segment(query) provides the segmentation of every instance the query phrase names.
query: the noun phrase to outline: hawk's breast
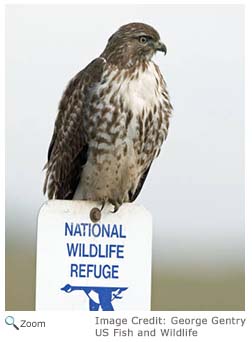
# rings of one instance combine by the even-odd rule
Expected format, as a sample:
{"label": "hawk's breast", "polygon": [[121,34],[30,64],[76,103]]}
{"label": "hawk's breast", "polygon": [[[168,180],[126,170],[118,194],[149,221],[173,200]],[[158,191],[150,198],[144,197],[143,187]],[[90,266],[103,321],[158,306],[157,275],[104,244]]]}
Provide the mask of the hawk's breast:
{"label": "hawk's breast", "polygon": [[98,198],[102,199],[107,198],[118,203],[128,201],[130,193],[134,193],[141,177],[160,150],[161,145],[167,134],[169,111],[169,100],[164,81],[157,66],[152,62],[147,62],[132,69],[118,69],[112,66],[108,66],[104,73],[102,80],[93,90],[93,94],[90,95],[90,103],[84,114],[84,122],[89,123],[87,132],[89,144],[89,157],[87,163],[84,167],[79,188],[75,198],[85,195],[87,199]]}
{"label": "hawk's breast", "polygon": [[141,114],[143,110],[149,110],[153,109],[155,104],[158,105],[159,100],[158,96],[159,90],[160,92],[158,81],[159,76],[153,62],[149,62],[148,67],[144,68],[141,67],[137,68],[130,74],[125,79],[120,88],[120,95],[123,96],[125,102],[125,106],[129,108],[133,113],[137,115]]}

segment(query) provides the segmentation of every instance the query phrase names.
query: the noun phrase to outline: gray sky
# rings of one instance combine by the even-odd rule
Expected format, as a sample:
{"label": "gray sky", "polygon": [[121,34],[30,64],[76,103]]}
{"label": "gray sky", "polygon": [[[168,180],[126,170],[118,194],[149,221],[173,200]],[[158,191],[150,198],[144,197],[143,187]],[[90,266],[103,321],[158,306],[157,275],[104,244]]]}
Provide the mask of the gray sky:
{"label": "gray sky", "polygon": [[160,54],[155,57],[167,83],[174,110],[169,133],[160,155],[153,165],[138,201],[152,212],[154,223],[153,255],[156,267],[166,266],[192,270],[200,263],[207,264],[209,268],[240,264],[243,260],[244,234],[244,174],[243,127],[244,123],[243,44],[243,12],[240,6],[146,6],[99,6],[98,12],[95,6],[21,6],[9,7],[7,14],[7,66],[6,100],[7,109],[6,130],[7,146],[7,235],[18,243],[23,240],[34,243],[36,235],[36,218],[39,207],[45,199],[42,194],[43,174],[42,169],[46,161],[47,148],[51,137],[59,99],[69,79],[102,52],[110,35],[121,25],[133,21],[140,21],[153,25],[159,32],[162,40],[168,47],[167,55]]}

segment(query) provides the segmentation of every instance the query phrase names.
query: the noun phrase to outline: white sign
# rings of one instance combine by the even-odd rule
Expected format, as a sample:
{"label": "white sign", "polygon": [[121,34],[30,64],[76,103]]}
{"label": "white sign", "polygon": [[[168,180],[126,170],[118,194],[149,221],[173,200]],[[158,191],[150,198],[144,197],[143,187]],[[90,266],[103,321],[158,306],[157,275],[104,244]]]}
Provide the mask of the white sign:
{"label": "white sign", "polygon": [[53,200],[45,203],[41,208],[38,219],[37,252],[36,310],[85,310],[96,311],[101,310],[105,311],[122,310],[150,310],[151,290],[151,261],[152,239],[152,221],[150,213],[143,207],[138,205],[129,203],[122,205],[116,214],[111,212],[112,206],[106,205],[102,212],[101,220],[95,223],[90,220],[90,211],[98,204],[94,202]]}

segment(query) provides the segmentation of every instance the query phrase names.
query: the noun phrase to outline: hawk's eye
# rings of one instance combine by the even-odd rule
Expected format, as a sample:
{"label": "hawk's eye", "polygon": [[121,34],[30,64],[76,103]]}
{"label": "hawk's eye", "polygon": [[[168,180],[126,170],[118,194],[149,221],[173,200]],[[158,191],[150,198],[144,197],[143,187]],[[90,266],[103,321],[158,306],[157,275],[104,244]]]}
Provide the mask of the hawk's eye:
{"label": "hawk's eye", "polygon": [[146,36],[140,36],[139,38],[139,42],[143,44],[146,44],[148,40]]}

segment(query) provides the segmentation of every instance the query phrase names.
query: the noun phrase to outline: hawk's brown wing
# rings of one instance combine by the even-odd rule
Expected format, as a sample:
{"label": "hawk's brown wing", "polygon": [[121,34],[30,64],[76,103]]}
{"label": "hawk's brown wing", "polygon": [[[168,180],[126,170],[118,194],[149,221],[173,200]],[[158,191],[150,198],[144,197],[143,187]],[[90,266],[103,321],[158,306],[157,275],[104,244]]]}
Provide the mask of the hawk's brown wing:
{"label": "hawk's brown wing", "polygon": [[90,92],[96,83],[100,82],[104,68],[104,59],[98,58],[93,61],[84,69],[77,74],[69,83],[63,95],[59,105],[59,112],[55,124],[53,136],[48,151],[48,161],[45,167],[47,169],[46,173],[46,177],[44,185],[44,193],[47,193],[49,199],[55,198],[58,199],[72,199],[80,178],[82,167],[87,162],[88,146],[88,142],[85,132],[84,111],[89,99]]}

